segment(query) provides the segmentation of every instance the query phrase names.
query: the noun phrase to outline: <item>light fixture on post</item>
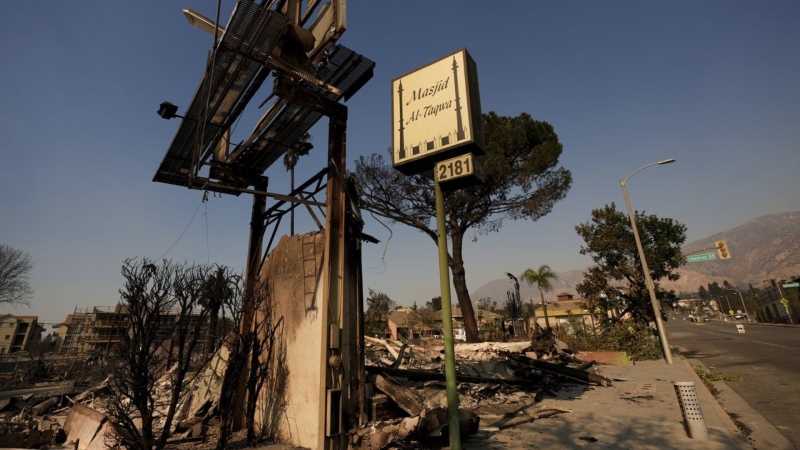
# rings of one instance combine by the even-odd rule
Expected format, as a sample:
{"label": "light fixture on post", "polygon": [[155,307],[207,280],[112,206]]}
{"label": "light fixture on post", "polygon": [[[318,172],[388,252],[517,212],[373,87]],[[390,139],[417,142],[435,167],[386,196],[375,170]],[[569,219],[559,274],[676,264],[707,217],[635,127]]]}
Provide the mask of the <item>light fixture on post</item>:
{"label": "light fixture on post", "polygon": [[737,288],[731,288],[728,290],[737,292],[740,297],[741,302],[742,304],[743,310],[747,319],[748,323],[752,323],[750,314],[747,310],[741,291]]}
{"label": "light fixture on post", "polygon": [[634,214],[630,202],[626,186],[626,181],[639,171],[655,165],[662,165],[672,163],[676,159],[666,159],[661,161],[655,162],[641,167],[633,172],[627,177],[620,181],[630,220],[645,279],[645,283],[649,294],[654,314],[657,329],[662,348],[667,364],[673,364],[671,353],[661,317],[661,309],[655,294],[654,286],[647,263],[639,235]]}
{"label": "light fixture on post", "polygon": [[157,112],[159,116],[163,118],[168,120],[176,117],[185,118],[177,114],[178,107],[170,102],[165,101],[161,103]]}

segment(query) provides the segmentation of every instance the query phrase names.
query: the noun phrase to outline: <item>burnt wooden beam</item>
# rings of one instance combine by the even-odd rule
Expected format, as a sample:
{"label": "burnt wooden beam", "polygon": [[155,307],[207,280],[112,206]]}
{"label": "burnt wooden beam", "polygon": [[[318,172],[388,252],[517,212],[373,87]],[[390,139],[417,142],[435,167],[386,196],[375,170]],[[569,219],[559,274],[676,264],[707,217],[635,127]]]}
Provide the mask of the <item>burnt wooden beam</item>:
{"label": "burnt wooden beam", "polygon": [[[401,369],[397,369],[373,366],[367,366],[366,369],[369,374],[383,374],[395,377],[400,377],[415,381],[445,381],[445,374],[441,373],[421,370]],[[493,383],[520,386],[525,386],[534,387],[540,382],[542,377],[535,375],[530,379],[505,379],[463,375],[457,374],[456,379],[458,382],[462,382],[478,384],[489,384]]]}
{"label": "burnt wooden beam", "polygon": [[593,384],[603,386],[609,386],[612,384],[611,380],[600,375],[569,367],[550,363],[533,359],[525,356],[507,353],[503,356],[546,373],[554,374],[586,384]]}
{"label": "burnt wooden beam", "polygon": [[383,392],[391,398],[405,411],[412,416],[416,416],[422,413],[425,409],[424,405],[414,391],[406,387],[391,382],[381,375],[378,375],[374,386],[379,390]]}

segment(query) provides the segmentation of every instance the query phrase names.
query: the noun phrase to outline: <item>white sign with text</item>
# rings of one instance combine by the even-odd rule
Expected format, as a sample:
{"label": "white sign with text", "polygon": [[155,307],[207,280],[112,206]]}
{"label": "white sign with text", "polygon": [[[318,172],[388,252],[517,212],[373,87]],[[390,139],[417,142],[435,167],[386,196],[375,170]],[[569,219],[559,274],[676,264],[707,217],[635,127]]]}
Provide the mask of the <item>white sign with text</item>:
{"label": "white sign with text", "polygon": [[392,94],[393,164],[396,169],[408,174],[418,173],[430,169],[434,163],[470,151],[479,155],[484,153],[484,142],[476,66],[466,50],[462,49],[428,65],[392,81]]}

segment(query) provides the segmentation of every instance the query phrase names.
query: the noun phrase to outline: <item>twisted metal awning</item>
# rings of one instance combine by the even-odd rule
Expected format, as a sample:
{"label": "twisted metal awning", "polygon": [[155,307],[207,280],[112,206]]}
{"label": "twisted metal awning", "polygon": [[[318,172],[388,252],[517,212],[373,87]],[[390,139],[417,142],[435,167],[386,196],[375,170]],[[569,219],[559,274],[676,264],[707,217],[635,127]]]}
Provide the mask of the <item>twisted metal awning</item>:
{"label": "twisted metal awning", "polygon": [[[261,174],[283,155],[287,148],[295,144],[301,136],[305,133],[322,117],[321,113],[299,105],[279,99],[272,107],[278,110],[273,119],[261,127],[256,128],[248,141],[236,147],[227,162],[240,170],[249,170],[253,174]],[[323,62],[318,72],[321,80],[338,88],[343,94],[337,95],[314,86],[309,86],[310,91],[334,101],[349,97],[371,78],[375,63],[370,60],[343,46],[339,45],[332,49],[327,62]]]}
{"label": "twisted metal awning", "polygon": [[224,33],[217,50],[209,62],[203,78],[171,144],[153,180],[159,182],[188,186],[192,173],[197,171],[212,149],[217,147],[225,132],[239,116],[270,72],[263,64],[288,27],[287,17],[248,1],[243,1],[238,4]]}
{"label": "twisted metal awning", "polygon": [[[230,153],[219,160],[212,158],[214,151],[228,139],[227,132],[273,70],[286,76],[305,91],[334,102],[347,99],[372,77],[374,62],[341,45],[334,46],[315,69],[316,80],[286,68],[288,66],[273,56],[275,48],[281,41],[291,26],[285,15],[248,0],[242,0],[238,4],[222,37],[218,48],[210,60],[202,80],[154,177],[154,181],[233,194],[237,195],[253,183],[322,117],[322,113],[281,98],[274,102],[247,140],[235,146]],[[200,177],[199,172],[205,164],[211,166],[208,177]]]}

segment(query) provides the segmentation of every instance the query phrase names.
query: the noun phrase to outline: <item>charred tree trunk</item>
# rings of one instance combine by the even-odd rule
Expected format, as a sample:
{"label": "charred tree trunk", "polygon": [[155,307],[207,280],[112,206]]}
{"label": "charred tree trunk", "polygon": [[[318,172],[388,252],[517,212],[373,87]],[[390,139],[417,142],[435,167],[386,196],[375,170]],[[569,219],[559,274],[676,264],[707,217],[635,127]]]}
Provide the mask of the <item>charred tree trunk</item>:
{"label": "charred tree trunk", "polygon": [[452,256],[449,263],[453,276],[453,284],[461,311],[465,327],[467,342],[478,342],[478,330],[470,295],[466,285],[465,271],[464,266],[462,249],[463,243],[463,232],[456,228],[451,226],[451,230],[452,250]]}
{"label": "charred tree trunk", "polygon": [[209,316],[209,324],[207,341],[205,345],[204,351],[207,359],[216,352],[218,338],[219,318],[219,314],[221,307],[221,303],[215,303],[211,308]]}
{"label": "charred tree trunk", "polygon": [[230,349],[228,363],[225,371],[221,390],[219,403],[220,419],[220,433],[216,449],[223,450],[227,448],[228,441],[233,431],[234,414],[241,413],[234,410],[234,401],[236,394],[239,379],[247,364],[249,352],[246,336],[242,336],[238,335],[231,338]]}
{"label": "charred tree trunk", "polygon": [[[153,417],[151,413],[141,413],[141,425],[142,423],[141,436],[142,438],[140,444],[142,445],[142,449],[152,449],[155,439],[154,440],[153,421]],[[146,411],[147,407],[145,401],[145,406],[141,409]]]}
{"label": "charred tree trunk", "polygon": [[[255,425],[255,416],[259,390],[258,388],[259,382],[260,363],[259,358],[263,346],[257,332],[253,332],[250,339],[252,350],[250,354],[249,374],[247,380],[247,396],[245,422],[247,444],[254,445],[257,440]],[[265,364],[269,364],[268,360]]]}

